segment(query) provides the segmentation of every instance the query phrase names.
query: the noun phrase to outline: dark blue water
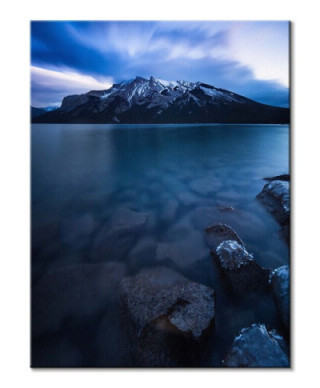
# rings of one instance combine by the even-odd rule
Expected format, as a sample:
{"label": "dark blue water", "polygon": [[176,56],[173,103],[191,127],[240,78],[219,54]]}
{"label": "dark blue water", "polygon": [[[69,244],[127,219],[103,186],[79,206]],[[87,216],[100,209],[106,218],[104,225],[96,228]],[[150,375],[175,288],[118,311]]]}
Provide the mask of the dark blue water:
{"label": "dark blue water", "polygon": [[[261,265],[272,268],[289,263],[288,248],[279,234],[280,227],[255,198],[266,182],[262,178],[289,172],[289,129],[287,125],[37,125],[32,125],[32,227],[33,235],[32,278],[34,287],[46,273],[71,264],[92,263],[92,246],[99,231],[121,208],[148,214],[148,223],[138,239],[121,260],[126,264],[128,275],[138,272],[141,268],[160,264],[156,261],[158,244],[173,243],[177,256],[169,265],[192,279],[214,287],[217,297],[216,327],[207,350],[199,364],[206,366],[218,366],[237,331],[247,324],[258,321],[282,330],[273,302],[269,295],[237,299],[226,291],[203,237],[204,227],[217,222],[223,222],[232,226]],[[90,341],[79,341],[73,337],[73,330],[67,333],[62,327],[60,332],[50,333],[33,342],[33,364],[56,366],[96,366],[121,364],[119,344],[113,349],[112,357],[97,351]],[[104,347],[113,346],[113,335],[122,336],[120,327],[115,323],[118,318],[116,312],[103,339]],[[87,331],[96,331],[95,324],[88,323]],[[224,207],[234,207],[233,211],[220,211]]]}

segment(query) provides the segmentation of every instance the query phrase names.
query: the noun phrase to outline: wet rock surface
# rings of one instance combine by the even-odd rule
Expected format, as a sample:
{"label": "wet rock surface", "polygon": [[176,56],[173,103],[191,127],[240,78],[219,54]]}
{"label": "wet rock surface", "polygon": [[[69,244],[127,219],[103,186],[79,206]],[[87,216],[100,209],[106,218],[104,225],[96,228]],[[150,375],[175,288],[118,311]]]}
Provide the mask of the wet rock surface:
{"label": "wet rock surface", "polygon": [[289,180],[276,180],[277,176],[273,178],[267,178],[271,181],[265,185],[262,190],[257,196],[257,198],[276,219],[282,227],[282,233],[287,242],[289,242],[290,234],[290,193]]}
{"label": "wet rock surface", "polygon": [[233,240],[242,245],[244,244],[238,235],[230,226],[223,224],[215,224],[217,225],[210,226],[205,229],[205,236],[208,246],[212,249],[210,250],[215,251],[222,242],[228,240]]}
{"label": "wet rock surface", "polygon": [[226,278],[231,288],[238,292],[251,291],[266,290],[270,270],[261,267],[254,259],[252,254],[248,253],[245,246],[234,240],[225,240],[217,247],[216,251],[213,255],[217,262],[219,267]]}
{"label": "wet rock surface", "polygon": [[111,222],[107,222],[99,231],[93,243],[91,256],[91,260],[95,262],[111,260],[121,260],[129,251],[133,247],[137,240],[140,232],[141,232],[148,221],[148,215],[143,213],[136,212],[129,209],[119,209],[113,216]]}
{"label": "wet rock surface", "polygon": [[132,344],[131,350],[132,364],[136,366],[183,366],[194,365],[197,361],[197,354],[206,335],[213,326],[215,315],[215,295],[214,290],[201,284],[190,281],[185,277],[170,269],[163,267],[144,270],[135,276],[123,279],[120,285],[120,299],[129,342]]}
{"label": "wet rock surface", "polygon": [[227,367],[289,367],[289,360],[283,338],[274,330],[268,331],[264,324],[252,324],[252,325],[241,330],[234,340],[231,349],[223,361],[223,365]]}
{"label": "wet rock surface", "polygon": [[290,275],[288,266],[281,266],[271,272],[269,279],[269,283],[274,300],[280,315],[281,320],[285,327],[289,329],[290,321]]}
{"label": "wet rock surface", "polygon": [[44,275],[32,292],[32,324],[33,336],[36,337],[46,332],[53,332],[59,329],[65,320],[74,320],[85,319],[104,311],[107,304],[115,299],[116,293],[116,289],[120,281],[126,275],[126,267],[123,263],[110,262],[103,264],[89,264],[73,265],[57,270],[51,271]]}

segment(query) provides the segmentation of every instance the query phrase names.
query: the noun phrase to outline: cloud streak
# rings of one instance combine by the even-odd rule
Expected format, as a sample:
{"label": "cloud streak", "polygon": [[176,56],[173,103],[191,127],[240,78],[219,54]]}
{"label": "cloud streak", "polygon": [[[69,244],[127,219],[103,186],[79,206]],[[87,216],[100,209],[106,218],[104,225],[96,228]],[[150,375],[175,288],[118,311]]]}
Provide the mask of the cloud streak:
{"label": "cloud streak", "polygon": [[74,72],[64,72],[45,69],[33,66],[31,66],[31,75],[33,99],[36,105],[47,105],[45,104],[56,105],[62,98],[68,94],[80,94],[92,90],[108,89],[112,86],[113,82],[112,78],[107,79],[103,82],[97,80],[91,76],[79,74]]}

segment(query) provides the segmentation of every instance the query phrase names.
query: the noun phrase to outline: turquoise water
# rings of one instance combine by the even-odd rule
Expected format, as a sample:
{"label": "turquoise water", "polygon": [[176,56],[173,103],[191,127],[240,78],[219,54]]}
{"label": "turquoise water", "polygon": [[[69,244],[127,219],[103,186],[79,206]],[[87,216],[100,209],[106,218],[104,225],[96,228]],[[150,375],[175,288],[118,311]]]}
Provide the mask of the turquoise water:
{"label": "turquoise water", "polygon": [[[199,364],[205,366],[218,366],[237,331],[247,324],[258,321],[282,330],[272,299],[268,295],[246,298],[228,295],[203,237],[204,227],[217,222],[225,222],[233,227],[261,265],[272,269],[289,262],[288,248],[279,235],[279,226],[255,198],[266,182],[262,178],[289,172],[289,129],[287,125],[68,125],[32,124],[32,280],[35,287],[46,272],[72,264],[92,263],[92,248],[95,238],[103,226],[120,208],[148,214],[148,224],[121,260],[126,264],[128,275],[136,273],[142,268],[159,264],[156,260],[158,244],[174,243],[178,259],[167,264],[194,280],[215,288],[217,300],[216,327],[207,350]],[[70,353],[66,363],[78,366],[122,365],[115,348],[112,358],[97,351],[89,340],[80,343],[77,339],[82,334],[76,330],[67,331],[62,328],[60,332],[51,333],[33,342],[33,364],[55,366],[63,364],[63,354]],[[103,343],[112,346],[112,333],[121,330],[115,322],[119,318],[115,312]],[[96,323],[88,323],[85,329],[94,332]],[[222,211],[223,207],[233,207],[233,211]]]}

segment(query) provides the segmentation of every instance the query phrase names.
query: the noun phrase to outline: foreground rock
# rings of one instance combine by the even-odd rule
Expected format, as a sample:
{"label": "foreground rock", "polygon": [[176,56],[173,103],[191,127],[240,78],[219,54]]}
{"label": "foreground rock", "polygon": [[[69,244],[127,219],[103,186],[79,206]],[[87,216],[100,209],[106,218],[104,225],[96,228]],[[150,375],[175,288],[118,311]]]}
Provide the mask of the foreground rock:
{"label": "foreground rock", "polygon": [[289,184],[289,180],[274,180],[274,178],[267,178],[271,181],[266,184],[261,192],[257,196],[257,198],[276,219],[282,227],[282,232],[287,242],[289,242],[290,234],[290,203]]}
{"label": "foreground rock", "polygon": [[216,251],[217,247],[224,241],[229,240],[233,240],[237,242],[242,245],[244,244],[238,235],[230,226],[223,224],[215,224],[217,225],[210,226],[205,229],[205,235],[206,241],[208,245],[211,249],[212,251]]}
{"label": "foreground rock", "polygon": [[267,286],[270,270],[263,268],[254,260],[253,255],[248,253],[245,247],[237,241],[233,240],[228,240],[222,242],[217,248],[215,254],[213,255],[216,259],[220,268],[227,279],[229,284],[235,291],[239,292],[259,290],[265,290]]}
{"label": "foreground rock", "polygon": [[215,316],[215,294],[213,290],[203,285],[191,281],[179,274],[165,267],[158,267],[152,269],[144,270],[134,277],[123,279],[120,286],[120,295],[125,324],[131,346],[132,365],[153,367],[168,366],[184,366],[195,365],[197,361],[197,355],[201,348],[203,341],[213,324]]}
{"label": "foreground rock", "polygon": [[91,255],[92,261],[99,262],[108,260],[119,260],[123,259],[136,242],[140,232],[144,227],[148,220],[148,215],[129,210],[130,209],[119,209],[113,216],[112,220],[104,225],[98,233],[94,241]]}
{"label": "foreground rock", "polygon": [[53,332],[59,329],[65,320],[77,320],[89,318],[101,312],[105,311],[106,304],[114,300],[116,293],[116,289],[120,281],[126,275],[126,268],[123,263],[110,262],[105,264],[90,264],[74,265],[47,273],[39,282],[32,292],[32,332],[34,336],[38,336],[46,332]]}
{"label": "foreground rock", "polygon": [[275,330],[268,331],[264,324],[254,324],[249,327],[242,329],[239,334],[235,337],[230,351],[223,362],[223,365],[229,367],[289,367],[289,361],[284,340]]}
{"label": "foreground rock", "polygon": [[289,266],[282,266],[272,271],[269,278],[269,282],[271,289],[272,294],[274,299],[282,321],[286,328],[289,328],[290,322],[290,285]]}

